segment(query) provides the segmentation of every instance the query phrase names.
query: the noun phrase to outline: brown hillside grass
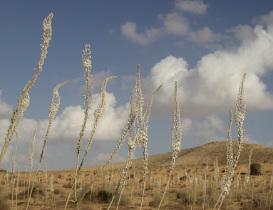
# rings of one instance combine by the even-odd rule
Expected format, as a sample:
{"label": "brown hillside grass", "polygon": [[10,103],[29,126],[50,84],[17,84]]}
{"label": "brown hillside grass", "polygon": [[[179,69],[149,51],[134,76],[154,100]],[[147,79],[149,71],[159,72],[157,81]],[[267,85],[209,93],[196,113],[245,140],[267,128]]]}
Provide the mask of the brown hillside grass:
{"label": "brown hillside grass", "polygon": [[[225,148],[226,142],[212,142],[201,146],[182,150],[177,159],[177,165],[173,172],[171,182],[161,209],[203,209],[212,209],[221,188],[221,180],[224,174],[226,153]],[[225,201],[221,209],[260,209],[273,207],[272,194],[272,184],[271,184],[273,149],[259,145],[244,143],[243,150],[236,172],[230,194]],[[74,169],[67,169],[45,172],[39,172],[36,187],[37,193],[32,198],[30,204],[30,209],[64,209],[67,194],[71,185],[74,173]],[[156,209],[166,184],[171,158],[171,153],[149,156],[149,169],[143,206],[142,210],[152,210]],[[94,185],[92,189],[92,193],[88,193],[80,209],[104,209],[107,207],[109,198],[100,198],[101,194],[110,196],[114,190],[121,173],[124,163],[116,163],[108,166]],[[141,181],[143,173],[142,166],[142,158],[134,160],[129,170],[124,193],[121,202],[119,209],[139,209],[141,197]],[[89,167],[84,167],[80,174],[77,186],[77,190],[80,195],[102,166],[91,166]],[[248,186],[244,188],[244,178],[247,171],[249,152],[253,148],[252,162],[256,162],[262,164],[262,175],[258,176],[251,176]],[[10,183],[11,175],[9,172],[9,181],[6,181],[6,173],[1,171],[0,176],[1,198],[5,198],[3,205],[10,206],[12,204]],[[20,178],[17,205],[17,209],[21,210],[25,209],[27,189],[25,182],[29,174],[21,172]],[[217,156],[219,167],[219,181],[214,180],[216,168],[214,165]],[[53,182],[54,192],[50,192],[50,176],[54,177]],[[68,209],[74,209],[73,197],[68,205]],[[14,194],[13,209],[16,209],[15,198],[15,192]],[[204,191],[204,183],[206,183],[206,191]],[[111,208],[115,210],[115,205]]]}
{"label": "brown hillside grass", "polygon": [[[221,180],[224,174],[226,153],[225,148],[226,142],[212,142],[201,146],[182,150],[177,159],[177,164],[172,174],[171,182],[161,209],[212,209],[221,187]],[[272,167],[273,149],[259,145],[245,143],[243,147],[243,151],[236,171],[230,194],[225,201],[221,209],[269,209],[273,206],[272,195],[273,195],[271,179],[272,173]],[[67,194],[71,185],[74,173],[74,169],[67,169],[45,172],[39,172],[36,187],[36,194],[32,198],[30,204],[30,209],[64,209]],[[143,206],[142,210],[152,210],[156,209],[166,184],[171,158],[171,152],[159,155],[154,155],[149,157],[149,168]],[[117,163],[108,166],[105,171],[94,185],[92,189],[92,193],[88,193],[81,206],[81,209],[105,209],[108,205],[109,197],[105,198],[99,196],[104,195],[110,196],[113,192],[120,176],[124,163]],[[141,197],[141,182],[143,173],[142,166],[142,158],[134,160],[129,170],[124,193],[122,197],[119,209],[139,209]],[[91,166],[89,167],[84,167],[78,179],[77,188],[79,196],[98,172],[101,166]],[[9,172],[9,181],[6,181],[6,173],[1,171],[0,175],[1,199],[6,201],[1,204],[12,207],[10,180],[12,175]],[[253,148],[252,162],[256,162],[262,164],[262,174],[259,176],[251,176],[248,186],[244,188],[244,181],[247,171],[249,152]],[[27,180],[28,174],[21,172],[20,177],[17,205],[17,209],[21,210],[25,209],[27,186],[23,183]],[[215,181],[215,174],[216,168],[214,165],[217,156],[219,167],[219,180]],[[54,193],[50,191],[50,177],[53,176]],[[73,196],[66,209],[74,209]],[[16,209],[15,196],[14,192],[13,205],[12,209]],[[115,204],[110,209],[115,209]]]}

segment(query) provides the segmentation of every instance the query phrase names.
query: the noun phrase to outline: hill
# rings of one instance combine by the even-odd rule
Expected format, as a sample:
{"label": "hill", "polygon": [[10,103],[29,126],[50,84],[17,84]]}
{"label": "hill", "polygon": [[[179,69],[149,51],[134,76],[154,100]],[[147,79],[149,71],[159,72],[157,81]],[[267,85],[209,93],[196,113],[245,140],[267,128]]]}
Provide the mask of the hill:
{"label": "hill", "polygon": [[[218,165],[221,166],[226,166],[226,153],[227,155],[226,146],[226,141],[220,141],[218,142],[212,142],[196,147],[181,150],[176,161],[176,166],[184,167],[199,166],[209,165],[213,165],[217,157]],[[248,165],[249,159],[250,150],[253,149],[251,161],[252,163],[256,162],[261,163],[273,163],[273,148],[267,147],[257,144],[243,143],[243,147],[240,156],[238,165]],[[148,164],[149,164],[148,168],[169,167],[171,162],[172,156],[172,152],[167,153],[149,156]],[[139,158],[132,161],[132,167],[141,168],[143,164],[143,158]],[[113,168],[119,168],[123,166],[123,162],[111,164]],[[98,165],[99,166],[94,166],[84,167],[83,170],[91,170],[102,167]],[[234,155],[237,150],[237,141],[233,141],[233,147]]]}

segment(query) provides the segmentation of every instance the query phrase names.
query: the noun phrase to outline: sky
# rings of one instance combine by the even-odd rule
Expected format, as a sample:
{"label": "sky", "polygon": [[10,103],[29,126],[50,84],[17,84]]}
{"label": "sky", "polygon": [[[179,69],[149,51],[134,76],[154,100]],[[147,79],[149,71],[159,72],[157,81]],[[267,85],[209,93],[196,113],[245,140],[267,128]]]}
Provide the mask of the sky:
{"label": "sky", "polygon": [[[76,151],[81,125],[83,121],[85,75],[82,63],[82,53],[86,44],[91,44],[92,75],[94,91],[92,108],[82,148],[84,149],[90,135],[94,110],[100,94],[101,85],[104,79],[110,76],[118,76],[117,80],[110,80],[107,86],[106,110],[98,126],[95,137],[85,162],[84,166],[102,164],[106,162],[115,146],[127,122],[130,98],[130,92],[134,90],[137,65],[141,64],[141,77],[143,97],[145,103],[153,91],[162,84],[162,88],[155,96],[153,101],[148,133],[149,138],[148,147],[149,155],[171,152],[171,137],[174,102],[174,82],[178,81],[178,94],[181,112],[182,136],[182,149],[199,146],[212,141],[226,141],[230,108],[234,113],[240,81],[246,72],[245,88],[246,114],[244,125],[244,142],[273,147],[273,4],[272,0],[255,1],[251,0],[231,1],[175,0],[139,1],[115,0],[83,0],[75,1],[69,0],[47,1],[28,0],[24,1],[0,1],[0,149],[3,144],[13,110],[16,108],[18,99],[24,87],[33,76],[40,57],[40,47],[42,35],[42,21],[52,12],[52,38],[43,70],[30,92],[30,104],[18,128],[19,142],[16,157],[16,161],[22,171],[29,170],[29,146],[36,123],[40,122],[36,133],[34,167],[36,166],[44,139],[48,120],[48,112],[54,87],[62,82],[71,81],[69,85],[60,88],[61,103],[50,132],[45,154],[42,164],[42,170],[52,170],[76,167]],[[11,170],[12,155],[15,147],[14,137],[1,164],[0,168]],[[125,141],[113,162],[124,161],[127,155],[127,146]],[[142,156],[142,149],[138,147],[133,157],[137,158]],[[234,121],[232,139],[237,140],[237,129]]]}

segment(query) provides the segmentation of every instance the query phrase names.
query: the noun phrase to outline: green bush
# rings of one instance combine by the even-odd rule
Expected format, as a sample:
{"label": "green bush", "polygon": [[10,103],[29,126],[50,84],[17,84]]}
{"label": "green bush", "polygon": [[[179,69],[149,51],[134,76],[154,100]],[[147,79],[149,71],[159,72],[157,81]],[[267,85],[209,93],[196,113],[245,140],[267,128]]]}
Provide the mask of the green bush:
{"label": "green bush", "polygon": [[262,168],[260,164],[258,163],[252,163],[250,167],[250,175],[261,175]]}
{"label": "green bush", "polygon": [[106,203],[110,202],[112,198],[113,194],[112,196],[112,193],[105,190],[100,190],[97,195],[97,196],[101,202]]}
{"label": "green bush", "polygon": [[[109,203],[111,201],[113,194],[110,192],[106,190],[102,189],[97,192],[92,192],[92,193],[89,191],[86,193],[83,199],[85,201],[91,201],[95,203]],[[82,193],[81,197],[83,195]]]}

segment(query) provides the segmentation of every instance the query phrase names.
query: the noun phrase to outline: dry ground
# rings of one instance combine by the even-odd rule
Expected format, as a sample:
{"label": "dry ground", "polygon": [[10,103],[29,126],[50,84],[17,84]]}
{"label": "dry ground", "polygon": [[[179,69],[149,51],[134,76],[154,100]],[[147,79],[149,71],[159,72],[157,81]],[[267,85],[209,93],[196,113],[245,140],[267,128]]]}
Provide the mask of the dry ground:
{"label": "dry ground", "polygon": [[[202,146],[183,150],[179,154],[176,164],[176,167],[172,174],[171,182],[163,203],[161,209],[212,209],[218,197],[224,172],[226,160],[226,151],[225,142],[213,142]],[[272,169],[273,165],[273,149],[259,145],[249,144],[244,144],[240,159],[232,185],[230,194],[223,204],[222,209],[273,209]],[[30,210],[45,210],[54,209],[59,210],[64,209],[65,202],[75,173],[73,169],[62,170],[43,172],[39,172],[32,199],[30,205]],[[171,160],[171,153],[149,156],[149,172],[145,192],[143,210],[152,210],[157,209],[158,203],[162,195],[168,176],[169,167]],[[81,210],[96,210],[107,209],[112,194],[119,179],[123,165],[123,163],[116,163],[108,166],[105,171],[90,190],[81,206]],[[0,191],[2,199],[0,202],[0,210],[8,210],[8,206],[3,208],[5,202],[14,209],[23,210],[26,206],[29,173],[14,173],[14,180],[11,173],[0,172]],[[142,159],[135,159],[129,171],[129,176],[126,183],[126,187],[123,192],[119,209],[122,210],[139,209],[141,199],[142,175]],[[77,189],[78,195],[81,195],[93,178],[98,172],[101,166],[84,167],[78,180]],[[248,168],[249,152],[253,148],[252,163],[255,162],[262,164],[262,174],[259,176],[251,176],[247,185],[245,187],[245,179]],[[69,204],[68,209],[74,209],[75,205],[75,199],[73,195]],[[14,190],[12,194],[12,183],[14,183]],[[115,200],[112,209],[116,209]],[[20,180],[17,187],[18,174]],[[237,147],[234,142],[234,149]]]}

